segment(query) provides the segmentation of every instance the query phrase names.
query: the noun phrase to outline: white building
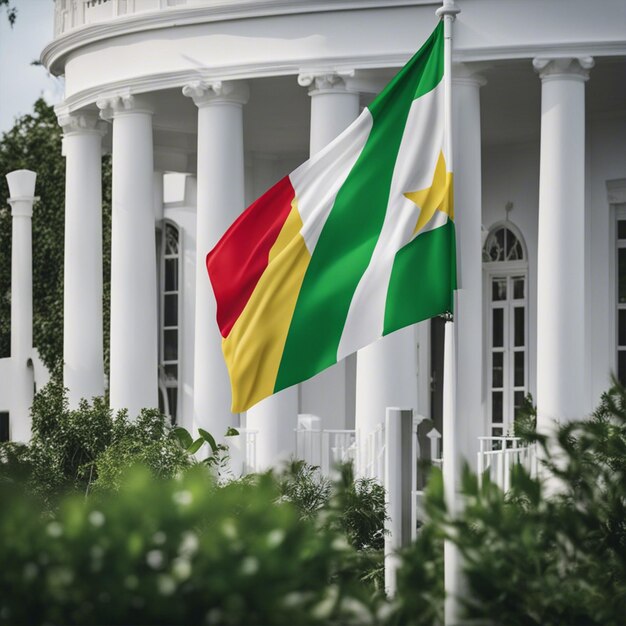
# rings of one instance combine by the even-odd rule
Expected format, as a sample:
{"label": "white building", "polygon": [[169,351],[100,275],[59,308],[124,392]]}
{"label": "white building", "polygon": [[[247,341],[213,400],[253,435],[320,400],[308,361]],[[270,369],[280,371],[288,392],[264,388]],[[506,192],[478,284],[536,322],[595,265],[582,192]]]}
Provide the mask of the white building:
{"label": "white building", "polygon": [[[231,423],[259,430],[259,458],[263,464],[291,445],[298,413],[320,415],[324,428],[370,430],[383,419],[385,406],[408,406],[439,423],[441,415],[442,325],[438,319],[394,334],[305,383],[270,398],[241,416],[230,414],[230,392],[204,259],[207,252],[246,205],[344,129],[427,37],[436,24],[439,2],[424,0],[56,0],[55,38],[42,53],[42,62],[52,73],[65,76],[65,100],[58,108],[67,165],[64,359],[71,404],[105,391],[102,352],[100,151],[112,151],[113,191],[110,400],[113,408],[163,406],[184,427],[201,426],[220,436]],[[586,416],[609,384],[612,370],[626,382],[626,8],[624,0],[458,0],[461,11],[454,25],[455,201],[461,288],[457,313],[459,446],[468,459],[475,460],[478,436],[510,433],[516,407],[528,391],[536,398],[541,423]]]}

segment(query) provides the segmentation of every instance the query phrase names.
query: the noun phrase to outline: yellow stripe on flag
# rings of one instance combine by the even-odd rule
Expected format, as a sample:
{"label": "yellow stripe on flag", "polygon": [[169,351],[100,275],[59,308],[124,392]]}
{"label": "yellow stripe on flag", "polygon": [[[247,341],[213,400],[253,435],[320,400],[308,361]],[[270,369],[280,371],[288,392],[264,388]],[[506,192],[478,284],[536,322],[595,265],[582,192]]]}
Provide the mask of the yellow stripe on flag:
{"label": "yellow stripe on flag", "polygon": [[270,251],[268,265],[256,286],[249,300],[227,338],[223,339],[222,348],[230,376],[232,391],[232,412],[240,412],[273,393],[286,339],[298,296],[311,256],[301,235],[302,221],[294,198],[292,208],[278,237]]}

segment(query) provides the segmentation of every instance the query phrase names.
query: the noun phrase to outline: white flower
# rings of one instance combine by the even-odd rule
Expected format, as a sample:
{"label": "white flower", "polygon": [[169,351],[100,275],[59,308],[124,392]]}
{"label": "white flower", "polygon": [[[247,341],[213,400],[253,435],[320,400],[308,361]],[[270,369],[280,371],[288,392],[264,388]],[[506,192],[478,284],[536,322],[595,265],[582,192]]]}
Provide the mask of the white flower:
{"label": "white flower", "polygon": [[230,519],[225,521],[222,525],[222,531],[225,537],[229,539],[234,540],[237,536],[237,529],[235,523]]}
{"label": "white flower", "polygon": [[146,560],[149,566],[153,569],[158,569],[162,566],[164,561],[164,557],[162,551],[158,550],[150,550],[146,556]]}
{"label": "white flower", "polygon": [[278,546],[283,542],[285,538],[285,534],[284,530],[280,529],[273,529],[268,535],[267,540],[267,544],[270,548],[274,548]]}
{"label": "white flower", "polygon": [[63,529],[60,523],[56,522],[50,522],[47,527],[47,531],[48,535],[54,538],[60,537],[63,533]]}
{"label": "white flower", "polygon": [[183,490],[174,493],[173,498],[174,502],[182,506],[187,506],[191,504],[193,500],[193,494],[188,490]]}
{"label": "white flower", "polygon": [[241,572],[245,575],[254,575],[258,571],[259,567],[259,562],[257,558],[249,556],[244,559],[241,566]]}
{"label": "white flower", "polygon": [[170,596],[175,592],[176,588],[176,583],[172,577],[167,575],[159,575],[157,582],[157,586],[160,594],[166,596]]}
{"label": "white flower", "polygon": [[199,547],[199,541],[197,535],[191,531],[187,531],[182,534],[182,539],[178,551],[181,556],[186,556],[190,557],[194,555],[197,551]]}
{"label": "white flower", "polygon": [[180,581],[184,581],[190,577],[192,571],[192,567],[190,561],[185,558],[177,558],[173,561],[172,568],[172,572],[175,578]]}
{"label": "white flower", "polygon": [[99,511],[95,510],[89,514],[88,518],[90,523],[95,527],[101,527],[105,522],[105,517],[103,513]]}

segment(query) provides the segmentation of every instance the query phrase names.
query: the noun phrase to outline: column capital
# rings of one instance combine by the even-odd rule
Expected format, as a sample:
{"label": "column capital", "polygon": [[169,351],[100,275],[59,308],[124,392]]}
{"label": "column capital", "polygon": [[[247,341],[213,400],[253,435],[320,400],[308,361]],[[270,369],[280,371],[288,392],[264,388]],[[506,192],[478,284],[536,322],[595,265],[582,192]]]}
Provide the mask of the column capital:
{"label": "column capital", "polygon": [[583,82],[589,79],[589,70],[594,67],[595,63],[593,57],[589,56],[583,57],[568,57],[556,58],[538,57],[533,59],[533,67],[538,73],[543,83],[552,80],[573,80]]}
{"label": "column capital", "polygon": [[243,81],[238,81],[228,80],[228,81],[216,80],[212,81],[206,80],[191,81],[182,88],[182,92],[184,96],[192,98],[197,107],[201,108],[205,106],[216,104],[232,104],[243,105],[247,103],[249,99],[249,87],[247,83]]}
{"label": "column capital", "polygon": [[9,198],[7,201],[11,208],[11,213],[12,217],[23,217],[32,218],[33,212],[33,203],[39,199],[38,195],[34,197],[16,198]]}
{"label": "column capital", "polygon": [[101,136],[105,135],[107,131],[107,126],[99,117],[96,113],[84,112],[76,112],[74,113],[57,113],[57,119],[59,124],[63,130],[64,137],[76,134],[97,134]]}
{"label": "column capital", "polygon": [[355,69],[341,70],[336,70],[323,69],[319,70],[302,70],[299,74],[297,79],[300,86],[309,88],[308,92],[310,96],[316,95],[322,93],[354,93],[354,90],[350,89],[349,82],[355,75]]}
{"label": "column capital", "polygon": [[144,114],[153,114],[154,112],[147,100],[127,92],[102,98],[97,100],[96,105],[100,111],[100,117],[104,120],[108,121],[117,117],[124,115],[143,113]]}
{"label": "column capital", "polygon": [[459,85],[468,85],[475,86],[479,88],[487,84],[487,80],[485,78],[480,72],[486,69],[486,65],[481,63],[474,64],[460,63],[454,63],[452,66],[452,83]]}

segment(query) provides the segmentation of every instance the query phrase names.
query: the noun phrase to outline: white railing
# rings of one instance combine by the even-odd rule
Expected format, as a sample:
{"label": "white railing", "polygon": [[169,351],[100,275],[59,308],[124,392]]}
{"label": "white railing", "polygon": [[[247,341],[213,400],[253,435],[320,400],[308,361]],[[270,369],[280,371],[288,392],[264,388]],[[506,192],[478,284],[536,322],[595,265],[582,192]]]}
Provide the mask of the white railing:
{"label": "white railing", "polygon": [[239,435],[228,438],[230,465],[231,472],[236,477],[243,476],[258,471],[257,458],[257,438],[258,430],[238,429]]}
{"label": "white railing", "polygon": [[515,465],[521,465],[533,476],[537,476],[537,463],[536,444],[524,445],[520,437],[479,437],[479,449],[477,461],[477,470],[480,481],[486,471],[491,481],[495,483],[504,491],[509,491],[511,470]]}
{"label": "white railing", "polygon": [[[205,6],[223,7],[225,3],[221,0],[55,0],[54,36],[58,37],[69,31],[86,25],[104,22],[146,12],[152,12],[182,7]],[[263,0],[258,0],[261,4]]]}
{"label": "white railing", "polygon": [[336,464],[356,460],[355,456],[357,447],[355,430],[345,430],[310,428],[299,428],[295,430],[296,444],[296,458],[305,461],[309,464],[320,467],[322,474],[328,476]]}
{"label": "white railing", "polygon": [[359,432],[358,443],[359,447],[358,454],[357,475],[367,478],[375,479],[383,485],[385,480],[385,455],[386,451],[385,438],[385,428],[383,423],[380,423],[375,430],[364,436]]}

